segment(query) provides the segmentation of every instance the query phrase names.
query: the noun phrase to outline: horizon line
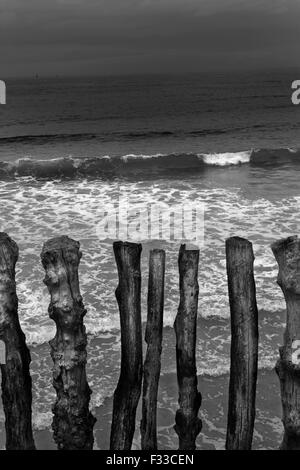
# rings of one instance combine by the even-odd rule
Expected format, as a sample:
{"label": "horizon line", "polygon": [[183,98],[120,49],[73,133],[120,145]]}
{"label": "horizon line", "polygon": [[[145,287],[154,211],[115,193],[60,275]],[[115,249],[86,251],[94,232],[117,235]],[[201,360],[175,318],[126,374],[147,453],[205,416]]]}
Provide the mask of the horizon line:
{"label": "horizon line", "polygon": [[297,71],[300,73],[300,66],[290,66],[288,67],[278,67],[239,69],[228,70],[228,69],[223,70],[219,69],[204,70],[198,71],[178,71],[162,72],[160,71],[144,72],[103,73],[98,73],[82,74],[78,73],[68,74],[70,73],[62,74],[41,74],[37,72],[32,74],[20,75],[12,75],[0,76],[1,80],[15,80],[30,79],[34,80],[47,79],[70,79],[75,78],[79,79],[98,78],[117,78],[128,77],[163,76],[191,76],[196,75],[198,76],[211,75],[215,74],[220,76],[225,75],[244,75],[248,73],[254,74],[265,73],[289,73]]}

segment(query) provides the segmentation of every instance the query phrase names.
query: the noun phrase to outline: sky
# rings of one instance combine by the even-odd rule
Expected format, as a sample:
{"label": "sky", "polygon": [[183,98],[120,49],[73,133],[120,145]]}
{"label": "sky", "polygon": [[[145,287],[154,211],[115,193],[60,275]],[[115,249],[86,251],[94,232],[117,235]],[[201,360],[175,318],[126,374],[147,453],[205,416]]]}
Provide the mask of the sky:
{"label": "sky", "polygon": [[169,73],[249,70],[297,67],[299,60],[300,30],[300,0],[0,0],[0,79],[11,76],[56,75],[98,75],[152,73]]}

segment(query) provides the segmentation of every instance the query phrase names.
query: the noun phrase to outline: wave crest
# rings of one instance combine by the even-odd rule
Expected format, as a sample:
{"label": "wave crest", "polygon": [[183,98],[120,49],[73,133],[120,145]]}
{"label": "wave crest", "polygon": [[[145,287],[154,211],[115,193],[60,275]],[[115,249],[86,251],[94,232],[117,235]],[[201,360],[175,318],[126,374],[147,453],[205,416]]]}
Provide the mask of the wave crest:
{"label": "wave crest", "polygon": [[206,164],[210,165],[221,166],[236,165],[245,163],[249,163],[251,158],[252,150],[248,151],[240,152],[229,153],[231,152],[223,153],[203,154],[201,156]]}
{"label": "wave crest", "polygon": [[262,166],[282,165],[288,163],[299,163],[300,150],[287,148],[288,149],[268,150],[263,149],[221,153],[209,153],[155,154],[151,155],[139,154],[131,154],[115,157],[108,156],[77,158],[71,157],[73,156],[43,160],[28,158],[23,158],[13,162],[0,161],[0,178],[18,177],[63,178],[68,178],[101,176],[106,177],[129,176],[138,174],[143,178],[150,174],[175,174],[185,172],[203,172],[210,168],[234,166],[248,164]]}

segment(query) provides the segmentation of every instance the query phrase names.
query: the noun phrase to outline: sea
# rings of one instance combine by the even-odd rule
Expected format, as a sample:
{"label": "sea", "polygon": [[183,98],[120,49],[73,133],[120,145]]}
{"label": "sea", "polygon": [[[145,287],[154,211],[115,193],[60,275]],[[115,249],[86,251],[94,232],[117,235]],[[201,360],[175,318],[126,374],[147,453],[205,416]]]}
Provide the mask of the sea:
{"label": "sea", "polygon": [[[112,396],[118,380],[120,365],[120,324],[115,292],[118,280],[112,245],[114,238],[100,236],[99,228],[106,206],[118,204],[120,192],[127,193],[131,203],[145,206],[162,203],[171,208],[184,201],[185,206],[199,200],[204,208],[203,242],[200,248],[199,279],[199,303],[197,329],[197,358],[198,386],[203,398],[200,414],[204,425],[196,443],[198,449],[223,449],[225,445],[230,357],[230,317],[226,276],[225,239],[231,236],[245,237],[253,243],[259,317],[259,369],[256,418],[253,447],[257,449],[277,449],[282,439],[281,407],[279,382],[274,370],[285,327],[285,301],[276,280],[278,268],[270,247],[275,240],[299,233],[300,215],[300,106],[293,105],[291,99],[291,82],[300,78],[296,70],[252,73],[149,75],[108,77],[7,79],[7,105],[0,105],[0,230],[8,233],[18,244],[20,250],[16,276],[20,320],[32,357],[31,370],[33,385],[33,423],[37,448],[55,449],[51,431],[51,405],[55,399],[48,341],[55,335],[55,324],[48,316],[49,294],[43,280],[45,274],[40,259],[43,243],[50,238],[65,234],[81,243],[82,259],[80,265],[80,286],[87,312],[85,322],[88,338],[88,380],[92,390],[91,407],[97,419],[95,427],[95,449],[108,449],[112,407]],[[160,449],[178,449],[178,438],[173,428],[178,397],[176,378],[175,338],[173,325],[178,306],[178,253],[181,241],[162,237],[142,239],[142,316],[144,328],[147,312],[148,257],[152,247],[166,249],[166,282],[164,316],[162,367],[158,400],[158,444]],[[141,412],[139,405],[133,449],[140,448],[139,421]],[[0,410],[0,446],[5,446],[4,415]],[[189,234],[185,233],[182,242],[189,242]]]}

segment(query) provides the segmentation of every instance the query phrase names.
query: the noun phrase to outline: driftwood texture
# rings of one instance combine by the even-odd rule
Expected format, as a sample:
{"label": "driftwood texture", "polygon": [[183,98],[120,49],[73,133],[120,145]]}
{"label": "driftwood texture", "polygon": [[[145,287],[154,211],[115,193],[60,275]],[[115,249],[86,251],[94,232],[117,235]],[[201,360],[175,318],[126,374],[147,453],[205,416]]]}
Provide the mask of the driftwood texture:
{"label": "driftwood texture", "polygon": [[30,353],[26,345],[25,336],[21,329],[18,316],[18,301],[16,293],[15,272],[15,267],[18,257],[18,248],[15,242],[5,233],[0,233],[0,338],[5,344],[5,364],[1,364],[2,384],[2,393],[3,405],[5,416],[6,440],[6,449],[11,450],[31,450],[35,448],[32,431],[32,424],[31,420],[32,416],[31,406],[32,402],[32,385],[29,370],[30,360],[31,362]]}
{"label": "driftwood texture", "polygon": [[141,280],[140,261],[142,246],[139,244],[124,242],[115,242],[113,246],[119,277],[119,282],[116,292],[116,296],[119,307],[121,328],[121,368],[119,380],[114,394],[113,407],[113,414],[110,441],[110,450],[130,450],[135,429],[136,410],[141,393],[142,371],[142,338],[141,315]]}
{"label": "driftwood texture", "polygon": [[231,358],[228,415],[226,450],[251,450],[255,416],[255,407],[258,352],[258,316],[256,300],[256,290],[253,269],[254,258],[252,244],[247,240],[237,237],[231,237],[226,242],[226,252],[229,298],[231,318]]}
{"label": "driftwood texture", "polygon": [[83,324],[83,318],[86,313],[80,293],[78,275],[78,268],[81,256],[79,249],[80,243],[64,236],[47,241],[44,245],[41,256],[42,262],[46,272],[44,282],[47,286],[51,297],[49,308],[49,317],[55,321],[57,330],[54,339],[50,341],[52,359],[54,363],[53,374],[53,385],[57,394],[57,399],[53,407],[53,421],[52,426],[54,433],[54,439],[59,449],[68,450],[93,449],[93,428],[95,419],[89,410],[89,404],[91,391],[87,382],[86,373],[86,352],[87,338],[85,328]]}
{"label": "driftwood texture", "polygon": [[286,328],[284,336],[284,344],[280,349],[280,358],[276,365],[276,371],[280,380],[283,415],[284,435],[281,450],[300,450],[300,365],[299,361],[300,337],[300,240],[295,236],[273,243],[272,249],[279,266],[278,283],[282,290],[285,298],[287,310],[287,317]]}
{"label": "driftwood texture", "polygon": [[141,426],[141,445],[143,450],[153,450],[157,449],[157,427],[156,423],[157,411],[157,397],[161,365],[162,338],[163,320],[164,294],[165,258],[165,254],[164,250],[151,250],[149,260],[148,304],[147,322],[145,336],[145,340],[147,344],[147,350],[144,364],[143,387],[142,417]]}
{"label": "driftwood texture", "polygon": [[185,245],[181,245],[178,262],[179,266],[180,284],[180,303],[174,325],[176,336],[177,377],[179,390],[179,408],[176,413],[176,424],[174,428],[179,437],[179,450],[194,450],[196,447],[195,441],[202,427],[202,423],[198,416],[198,412],[201,405],[201,395],[197,389],[197,374],[195,353],[196,347],[196,333],[197,319],[198,297],[199,290],[198,283],[199,250],[186,250]]}

